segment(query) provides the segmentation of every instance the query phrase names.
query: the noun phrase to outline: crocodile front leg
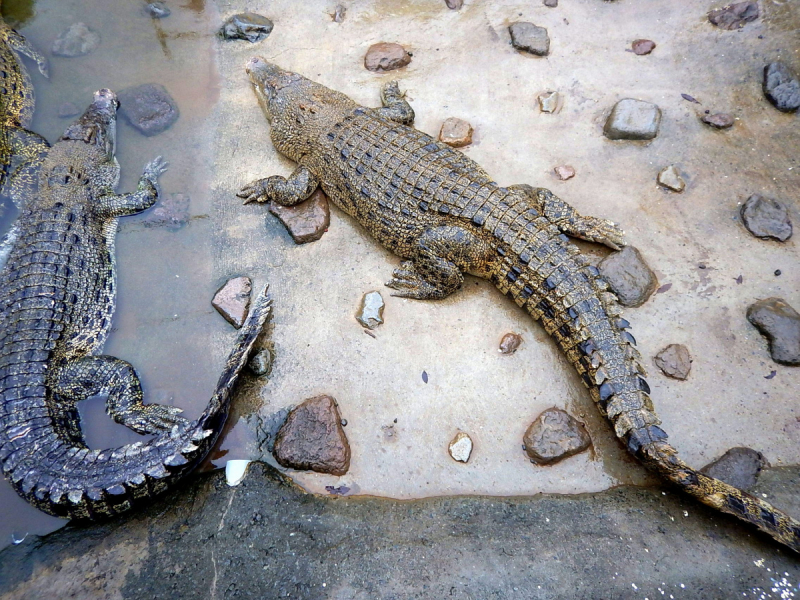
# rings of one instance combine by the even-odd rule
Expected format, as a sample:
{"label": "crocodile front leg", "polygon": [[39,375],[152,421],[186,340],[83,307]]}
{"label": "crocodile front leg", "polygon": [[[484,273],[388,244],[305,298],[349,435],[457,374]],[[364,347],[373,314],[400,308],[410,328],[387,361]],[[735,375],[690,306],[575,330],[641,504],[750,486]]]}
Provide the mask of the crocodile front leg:
{"label": "crocodile front leg", "polygon": [[411,260],[403,262],[400,267],[394,271],[392,280],[385,284],[396,291],[395,296],[419,299],[442,299],[456,291],[462,285],[464,272],[486,277],[490,274],[488,266],[493,254],[489,246],[469,231],[457,226],[441,226],[427,230],[417,241],[412,251]]}
{"label": "crocodile front leg", "polygon": [[84,357],[70,361],[54,368],[51,378],[50,391],[67,400],[71,405],[87,398],[100,394],[107,395],[106,411],[117,422],[141,434],[151,434],[169,430],[175,425],[187,422],[179,414],[182,410],[176,407],[152,404],[144,405],[141,385],[137,374],[131,364],[112,356],[103,355]]}
{"label": "crocodile front leg", "polygon": [[619,250],[626,245],[623,231],[611,221],[594,217],[586,217],[581,215],[572,207],[545,188],[534,188],[526,184],[517,184],[508,188],[524,193],[532,202],[535,208],[564,233],[571,236],[589,241],[603,244],[615,250]]}
{"label": "crocodile front leg", "polygon": [[381,99],[383,107],[376,110],[380,115],[390,120],[410,126],[414,124],[415,115],[414,110],[405,99],[404,94],[400,92],[398,82],[396,81],[390,81],[383,86],[381,90]]}
{"label": "crocodile front leg", "polygon": [[253,181],[239,192],[237,196],[244,199],[244,205],[253,202],[266,202],[273,201],[284,206],[293,206],[309,198],[316,189],[319,183],[318,178],[303,165],[299,165],[288,178],[276,175]]}

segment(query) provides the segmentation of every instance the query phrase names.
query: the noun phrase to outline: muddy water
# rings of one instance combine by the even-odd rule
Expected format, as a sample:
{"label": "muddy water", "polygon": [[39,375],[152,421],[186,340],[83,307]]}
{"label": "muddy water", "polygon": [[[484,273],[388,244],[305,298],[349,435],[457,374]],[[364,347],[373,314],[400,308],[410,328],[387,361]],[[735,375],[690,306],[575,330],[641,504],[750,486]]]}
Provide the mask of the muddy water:
{"label": "muddy water", "polygon": [[[181,117],[168,132],[147,139],[123,123],[119,130],[120,190],[132,189],[142,165],[160,153],[173,165],[163,180],[164,192],[189,194],[191,221],[179,231],[145,227],[144,216],[123,219],[118,244],[120,299],[107,351],[135,364],[151,401],[173,402],[195,417],[210,393],[234,332],[208,304],[212,294],[230,276],[251,275],[257,288],[269,280],[275,301],[274,340],[278,360],[268,383],[247,378],[236,399],[228,429],[211,462],[221,467],[227,459],[268,459],[264,437],[273,416],[310,396],[326,392],[339,400],[353,452],[351,471],[343,477],[290,473],[306,489],[324,494],[326,485],[346,485],[357,493],[409,498],[448,494],[574,493],[653,481],[623,452],[571,369],[544,332],[485,282],[469,278],[461,293],[440,303],[423,303],[391,298],[382,286],[398,262],[338,211],[321,241],[298,247],[262,206],[241,207],[233,195],[245,182],[294,168],[268,142],[268,128],[241,71],[245,60],[255,52],[342,91],[366,105],[377,105],[379,84],[397,76],[417,112],[417,127],[434,135],[445,117],[467,118],[476,128],[474,145],[464,150],[502,183],[545,185],[583,212],[619,221],[669,290],[627,314],[646,361],[668,343],[685,343],[695,359],[690,380],[679,383],[651,373],[654,402],[672,439],[690,464],[703,466],[734,445],[760,449],[774,465],[800,462],[800,428],[796,406],[800,371],[772,364],[762,339],[743,318],[748,303],[775,294],[800,307],[799,251],[794,239],[783,245],[752,239],[737,221],[736,206],[754,192],[785,199],[796,215],[799,180],[797,116],[779,114],[762,98],[759,75],[764,62],[781,57],[800,69],[792,33],[800,21],[796,3],[763,2],[764,17],[741,32],[720,32],[705,22],[706,4],[679,12],[660,1],[619,2],[575,1],[551,10],[533,2],[467,2],[462,11],[447,11],[441,2],[362,1],[349,3],[344,23],[332,23],[333,2],[175,1],[171,17],[155,22],[142,14],[143,2],[39,1],[22,31],[44,51],[67,25],[82,20],[104,36],[100,48],[84,58],[52,58],[51,81],[34,74],[39,100],[34,128],[52,141],[65,126],[56,111],[64,100],[84,106],[95,88],[163,83],[179,104]],[[531,466],[520,447],[523,432],[534,416],[555,404],[586,422],[594,449],[546,469]],[[625,96],[658,103],[664,112],[660,136],[651,143],[610,143],[600,132],[612,103]],[[258,45],[216,40],[213,32],[225,16],[246,10],[260,11],[277,23],[273,34]],[[24,503],[2,482],[0,502],[10,515],[0,523],[0,542],[57,526]],[[378,76],[362,69],[363,55],[370,43],[397,40],[415,54],[410,66],[394,75]],[[522,56],[509,47],[506,26],[514,20],[528,20],[549,28],[552,54],[545,60]],[[109,421],[98,398],[81,407],[89,444],[97,447],[135,440],[137,436]],[[386,298],[385,322],[370,339],[352,317],[364,293],[376,289]],[[654,185],[657,172],[673,162],[689,182],[683,195],[668,194]],[[470,433],[476,445],[468,465],[454,463],[447,454],[447,442],[459,431]],[[709,131],[697,118],[704,109],[733,112],[740,119],[730,132]],[[536,107],[536,94],[553,88],[566,98],[558,115],[542,115]],[[525,343],[514,356],[499,356],[496,344],[508,330],[522,333]],[[638,37],[649,37],[659,44],[654,54],[642,58],[624,50]],[[567,183],[555,180],[552,168],[571,163],[578,175]],[[703,105],[687,104],[680,93],[695,95]]]}

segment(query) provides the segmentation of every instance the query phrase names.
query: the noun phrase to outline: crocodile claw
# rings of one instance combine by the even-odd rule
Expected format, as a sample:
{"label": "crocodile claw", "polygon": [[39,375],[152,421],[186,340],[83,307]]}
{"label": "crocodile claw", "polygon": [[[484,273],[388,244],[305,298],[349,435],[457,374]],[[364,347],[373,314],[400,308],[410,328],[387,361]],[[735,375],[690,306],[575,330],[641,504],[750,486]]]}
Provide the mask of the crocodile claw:
{"label": "crocodile claw", "polygon": [[143,172],[143,177],[147,178],[155,185],[157,179],[167,171],[169,163],[161,156],[158,156],[146,165]]}
{"label": "crocodile claw", "polygon": [[593,217],[584,217],[583,226],[586,230],[579,236],[589,241],[606,245],[614,250],[618,251],[627,244],[624,238],[624,231],[616,224],[609,220]]}
{"label": "crocodile claw", "polygon": [[243,204],[246,205],[255,202],[264,202],[268,200],[266,193],[266,179],[260,179],[252,182],[241,189],[236,195],[244,200]]}

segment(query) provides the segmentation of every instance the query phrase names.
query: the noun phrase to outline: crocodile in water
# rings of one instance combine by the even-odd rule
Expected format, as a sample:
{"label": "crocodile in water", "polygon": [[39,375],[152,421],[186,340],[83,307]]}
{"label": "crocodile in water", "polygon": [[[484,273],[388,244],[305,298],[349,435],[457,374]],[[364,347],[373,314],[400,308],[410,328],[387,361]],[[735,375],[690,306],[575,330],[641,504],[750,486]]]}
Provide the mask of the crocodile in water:
{"label": "crocodile in water", "polygon": [[[147,165],[135,193],[118,195],[113,192],[119,177],[119,166],[114,155],[117,102],[114,92],[100,89],[87,111],[70,127],[34,169],[38,174],[36,195],[26,199],[16,224],[17,234],[6,265],[0,273],[0,461],[4,473],[21,496],[45,512],[61,517],[93,519],[116,515],[161,492],[199,463],[214,443],[227,417],[231,390],[270,311],[270,301],[265,291],[257,298],[229,356],[210,403],[199,418],[191,422],[178,415],[179,408],[142,403],[142,392],[138,377],[129,363],[100,353],[111,327],[116,288],[114,244],[118,217],[137,213],[153,205],[158,196],[156,181],[167,165],[159,158]],[[108,396],[107,411],[117,421],[142,434],[156,434],[150,440],[102,450],[86,448],[75,403],[99,394]]]}
{"label": "crocodile in water", "polygon": [[338,207],[358,221],[384,246],[405,259],[388,284],[399,296],[420,299],[442,299],[460,288],[464,272],[487,279],[543,325],[578,372],[601,413],[610,421],[618,438],[642,463],[704,503],[751,523],[794,550],[800,552],[800,523],[762,500],[686,466],[669,443],[652,405],[640,356],[617,303],[596,268],[590,265],[566,235],[603,243],[615,249],[624,244],[622,233],[611,222],[581,215],[546,189],[520,185],[501,188],[481,167],[461,153],[412,128],[414,113],[393,81],[382,89],[382,108],[363,108],[346,96],[255,57],[247,65],[251,83],[271,125],[271,139],[277,150],[299,164],[289,178],[274,176],[252,182],[238,194],[247,201],[273,201],[285,205],[300,203],[319,185]]}

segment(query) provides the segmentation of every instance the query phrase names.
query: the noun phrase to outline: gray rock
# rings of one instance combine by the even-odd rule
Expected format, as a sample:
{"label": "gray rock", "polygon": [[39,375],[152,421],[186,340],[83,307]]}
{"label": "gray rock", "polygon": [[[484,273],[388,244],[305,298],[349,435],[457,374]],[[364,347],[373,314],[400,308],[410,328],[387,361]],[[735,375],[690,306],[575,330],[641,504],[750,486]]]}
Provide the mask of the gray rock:
{"label": "gray rock", "polygon": [[554,173],[558,176],[560,180],[565,181],[575,176],[576,172],[572,166],[568,165],[562,165],[554,168]]}
{"label": "gray rock", "polygon": [[788,66],[781,62],[774,62],[765,66],[762,88],[765,95],[770,102],[779,110],[785,112],[792,112],[800,109],[800,82],[796,76]]}
{"label": "gray rock", "polygon": [[514,22],[509,27],[512,46],[519,51],[526,52],[538,56],[547,56],[549,52],[550,39],[546,28],[537,26],[528,22]]}
{"label": "gray rock", "polygon": [[308,199],[294,206],[283,206],[271,201],[269,205],[269,211],[281,221],[288,231],[296,244],[302,244],[318,240],[327,230],[330,224],[330,213],[328,197],[319,187]]}
{"label": "gray rock", "polygon": [[273,21],[259,14],[248,12],[233,15],[224,22],[219,32],[221,38],[227,40],[244,40],[254,43],[262,40],[269,36],[274,26]]}
{"label": "gray rock", "polygon": [[214,308],[230,323],[237,329],[241,327],[245,320],[249,311],[250,299],[252,287],[252,283],[250,277],[237,277],[229,280],[216,292],[212,301]]}
{"label": "gray rock", "polygon": [[524,435],[523,440],[525,451],[531,460],[541,465],[552,464],[585,450],[590,446],[591,440],[583,425],[563,410],[553,407],[540,414],[531,424]]}
{"label": "gray rock", "polygon": [[144,84],[138,86],[122,89],[118,94],[120,105],[120,112],[129,124],[146,136],[152,136],[162,132],[172,126],[179,116],[179,111],[175,102],[164,86],[159,84]]}
{"label": "gray rock", "polygon": [[170,230],[174,231],[179,229],[188,223],[189,219],[189,212],[190,198],[187,194],[173,193],[159,200],[157,204],[145,213],[146,215],[142,222],[145,227],[164,227]]}
{"label": "gray rock", "polygon": [[463,6],[463,0],[445,0],[445,3],[448,8],[452,10],[460,10]]}
{"label": "gray rock", "polygon": [[549,7],[557,7],[558,5],[558,0],[543,0],[543,2],[544,6]]}
{"label": "gray rock", "polygon": [[91,29],[85,23],[79,22],[73,24],[59,35],[54,42],[52,48],[52,54],[64,57],[76,57],[85,55],[90,53],[96,49],[100,42],[100,34]]}
{"label": "gray rock", "polygon": [[640,306],[649,298],[658,286],[657,278],[647,264],[638,250],[631,246],[626,246],[621,251],[612,253],[598,264],[598,268],[611,289],[617,296],[622,305],[630,307]]}
{"label": "gray rock", "polygon": [[364,295],[359,312],[356,317],[361,325],[369,329],[374,329],[379,325],[383,323],[382,313],[385,305],[381,295],[378,291],[373,291]]}
{"label": "gray rock", "polygon": [[716,26],[722,29],[731,30],[743,27],[745,23],[756,19],[759,15],[758,3],[753,0],[735,3],[718,9],[711,10],[708,14],[709,21]]}
{"label": "gray rock", "polygon": [[658,183],[662,186],[678,193],[682,192],[685,188],[685,182],[681,177],[677,169],[674,165],[669,165],[660,171],[657,178]]}
{"label": "gray rock", "polygon": [[267,347],[255,353],[248,362],[248,366],[251,372],[260,377],[267,376],[271,373],[273,362],[273,357],[272,353]]}
{"label": "gray rock", "polygon": [[756,485],[761,470],[768,465],[764,456],[759,452],[750,448],[742,447],[735,447],[730,449],[719,458],[701,469],[703,473],[743,490],[747,491]]}
{"label": "gray rock", "polygon": [[650,140],[657,136],[661,118],[661,112],[658,106],[652,103],[628,98],[619,101],[613,108],[605,124],[604,135],[608,138],[614,140]]}
{"label": "gray rock", "polygon": [[705,123],[717,129],[724,129],[729,128],[734,124],[735,120],[732,115],[725,113],[716,113],[714,114],[704,114],[701,120]]}
{"label": "gray rock", "polygon": [[68,118],[73,117],[79,115],[82,111],[78,106],[73,103],[69,102],[64,102],[59,106],[58,111],[58,117],[63,118]]}
{"label": "gray rock", "polygon": [[538,100],[541,112],[546,113],[555,113],[558,109],[560,97],[557,91],[546,91],[538,95]]}
{"label": "gray rock", "polygon": [[651,53],[655,49],[656,45],[652,40],[644,39],[637,39],[632,42],[632,48],[633,52],[637,55],[646,55]]}
{"label": "gray rock", "polygon": [[775,297],[757,301],[747,309],[747,319],[768,339],[772,358],[776,363],[794,366],[800,365],[800,315],[783,299]]}
{"label": "gray rock", "polygon": [[463,432],[458,432],[456,436],[451,441],[448,446],[448,450],[451,457],[458,462],[467,463],[471,455],[473,447],[473,442],[469,435]]}
{"label": "gray rock", "polygon": [[383,72],[398,69],[408,65],[411,61],[411,55],[407,52],[403,46],[395,43],[380,42],[369,47],[364,59],[364,65],[366,69],[376,72]]}
{"label": "gray rock", "polygon": [[461,119],[450,117],[445,120],[441,127],[439,135],[439,140],[452,147],[463,147],[472,143],[473,128],[470,123]]}
{"label": "gray rock", "polygon": [[170,16],[171,12],[169,8],[162,2],[152,2],[146,5],[145,10],[150,17],[155,18],[165,18]]}
{"label": "gray rock", "polygon": [[290,412],[285,423],[277,433],[274,448],[274,454],[278,463],[285,467],[300,470],[308,470],[342,476],[349,470],[351,454],[349,444],[341,424],[342,419],[336,401],[332,397],[324,395],[306,400]]}
{"label": "gray rock", "polygon": [[692,359],[687,347],[681,344],[670,344],[659,352],[654,358],[654,362],[659,369],[668,377],[680,380],[686,380],[689,374],[691,367]]}
{"label": "gray rock", "polygon": [[787,240],[791,237],[793,230],[787,207],[777,200],[766,198],[759,195],[752,195],[741,208],[740,212],[744,225],[754,236],[765,239],[771,238],[782,242]]}
{"label": "gray rock", "polygon": [[522,336],[516,333],[506,333],[500,341],[499,349],[500,353],[506,355],[514,354],[520,346],[523,340]]}
{"label": "gray rock", "polygon": [[341,4],[337,4],[332,15],[332,20],[337,23],[341,23],[345,20],[346,12],[346,7]]}

